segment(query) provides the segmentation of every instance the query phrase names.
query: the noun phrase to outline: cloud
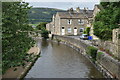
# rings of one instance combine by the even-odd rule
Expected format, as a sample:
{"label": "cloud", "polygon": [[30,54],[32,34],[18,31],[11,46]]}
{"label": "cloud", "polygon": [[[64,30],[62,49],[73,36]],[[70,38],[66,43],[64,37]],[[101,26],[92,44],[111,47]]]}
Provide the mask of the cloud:
{"label": "cloud", "polygon": [[24,0],[27,2],[100,2],[100,0]]}
{"label": "cloud", "polygon": [[79,6],[79,7],[83,9],[84,7],[88,7],[89,9],[93,9],[95,4],[99,4],[99,1],[98,3],[96,2],[29,2],[30,6],[36,7],[40,7],[53,8],[62,9],[67,10],[69,8],[73,7],[74,9]]}

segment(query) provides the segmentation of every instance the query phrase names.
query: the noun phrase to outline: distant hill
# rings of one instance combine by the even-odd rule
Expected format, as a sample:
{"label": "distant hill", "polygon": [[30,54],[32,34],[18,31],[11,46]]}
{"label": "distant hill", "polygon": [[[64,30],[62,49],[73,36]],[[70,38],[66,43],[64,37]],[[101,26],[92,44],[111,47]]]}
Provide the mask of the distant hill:
{"label": "distant hill", "polygon": [[29,20],[30,24],[36,24],[40,22],[51,22],[53,14],[56,14],[58,12],[64,12],[64,10],[57,9],[51,8],[33,8],[29,10]]}

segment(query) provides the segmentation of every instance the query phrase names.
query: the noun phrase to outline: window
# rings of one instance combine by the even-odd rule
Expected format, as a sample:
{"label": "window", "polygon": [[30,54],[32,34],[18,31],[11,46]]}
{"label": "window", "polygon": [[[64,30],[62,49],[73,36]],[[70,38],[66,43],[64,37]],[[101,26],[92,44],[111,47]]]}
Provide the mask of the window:
{"label": "window", "polygon": [[69,26],[68,31],[68,33],[71,33],[71,28]]}
{"label": "window", "polygon": [[76,27],[73,29],[78,29]]}
{"label": "window", "polygon": [[64,29],[64,27],[61,28]]}
{"label": "window", "polygon": [[84,28],[80,28],[80,32],[84,32]]}
{"label": "window", "polygon": [[83,19],[79,19],[78,22],[80,24],[84,24],[84,20]]}
{"label": "window", "polygon": [[71,24],[72,20],[68,20],[68,24]]}

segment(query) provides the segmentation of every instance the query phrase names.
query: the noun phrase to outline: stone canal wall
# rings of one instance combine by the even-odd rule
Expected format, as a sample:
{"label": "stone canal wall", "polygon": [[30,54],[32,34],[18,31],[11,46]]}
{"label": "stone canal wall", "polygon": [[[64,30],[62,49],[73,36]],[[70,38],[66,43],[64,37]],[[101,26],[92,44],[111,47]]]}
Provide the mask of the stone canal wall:
{"label": "stone canal wall", "polygon": [[[97,59],[95,63],[92,62],[89,55],[87,53],[86,55],[86,50],[88,46],[94,46],[92,44],[85,42],[83,41],[85,40],[82,40],[74,38],[67,36],[60,36],[54,35],[53,39],[59,42],[59,43],[66,44],[66,45],[75,49],[81,53],[87,58],[91,61],[91,62],[99,71],[103,73],[103,75],[107,78],[118,78],[120,80],[120,75],[119,77],[120,73],[120,62],[119,61],[112,58],[112,57],[105,53],[99,56],[99,59],[97,55]],[[100,52],[100,50],[97,51]],[[94,47],[96,47],[95,45]]]}

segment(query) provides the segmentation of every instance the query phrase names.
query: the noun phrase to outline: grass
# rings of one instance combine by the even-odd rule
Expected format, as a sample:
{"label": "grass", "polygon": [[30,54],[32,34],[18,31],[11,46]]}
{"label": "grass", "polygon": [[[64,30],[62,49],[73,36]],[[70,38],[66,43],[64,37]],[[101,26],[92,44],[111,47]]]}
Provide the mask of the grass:
{"label": "grass", "polygon": [[28,24],[30,25],[37,26],[39,24]]}

